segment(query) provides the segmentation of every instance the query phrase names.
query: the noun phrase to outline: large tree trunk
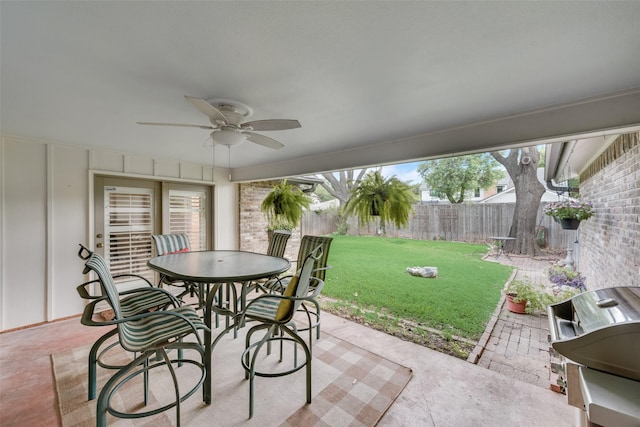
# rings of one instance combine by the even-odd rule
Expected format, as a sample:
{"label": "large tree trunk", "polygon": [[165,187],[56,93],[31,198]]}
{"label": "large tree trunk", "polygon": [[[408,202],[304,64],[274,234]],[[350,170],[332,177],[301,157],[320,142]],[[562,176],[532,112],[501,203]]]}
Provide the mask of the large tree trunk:
{"label": "large tree trunk", "polygon": [[539,158],[539,152],[533,147],[510,150],[506,157],[497,152],[490,153],[494,158],[504,166],[514,183],[516,198],[515,210],[509,236],[517,238],[509,250],[513,253],[531,256],[539,256],[541,252],[536,242],[536,223],[539,204],[545,189],[537,176],[537,166]]}

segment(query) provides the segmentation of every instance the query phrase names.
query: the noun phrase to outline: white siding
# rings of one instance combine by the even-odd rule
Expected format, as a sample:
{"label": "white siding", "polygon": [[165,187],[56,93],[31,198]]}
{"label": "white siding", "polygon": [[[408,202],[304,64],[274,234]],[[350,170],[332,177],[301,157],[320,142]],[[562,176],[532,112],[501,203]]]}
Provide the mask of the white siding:
{"label": "white siding", "polygon": [[[183,164],[169,160],[160,160],[110,151],[92,150],[45,141],[35,141],[24,138],[3,136],[0,147],[0,230],[1,234],[0,255],[0,331],[80,314],[82,310],[82,302],[75,290],[77,285],[89,278],[81,273],[83,262],[77,257],[78,243],[93,245],[93,217],[90,207],[92,202],[90,177],[93,172],[107,172],[117,176],[147,177],[151,179],[191,182],[211,184],[212,168],[206,165]],[[213,244],[215,249],[238,249],[238,208],[237,185],[228,182],[226,169],[216,168],[217,183],[214,192]]]}

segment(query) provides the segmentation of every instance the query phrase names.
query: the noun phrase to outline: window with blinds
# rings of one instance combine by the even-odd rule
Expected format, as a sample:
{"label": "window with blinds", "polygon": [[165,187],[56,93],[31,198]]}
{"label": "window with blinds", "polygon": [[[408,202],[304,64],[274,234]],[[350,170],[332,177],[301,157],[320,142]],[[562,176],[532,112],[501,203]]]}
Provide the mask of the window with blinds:
{"label": "window with blinds", "polygon": [[[153,282],[153,273],[146,265],[147,260],[152,256],[151,235],[154,229],[153,218],[153,190],[142,188],[116,187],[105,187],[105,246],[105,253],[112,275],[132,273],[140,275]],[[116,279],[116,283],[129,282],[130,278]]]}
{"label": "window with blinds", "polygon": [[207,249],[206,238],[206,213],[205,209],[206,203],[206,193],[197,191],[169,190],[169,232],[172,234],[186,233],[189,237],[191,248],[194,251]]}

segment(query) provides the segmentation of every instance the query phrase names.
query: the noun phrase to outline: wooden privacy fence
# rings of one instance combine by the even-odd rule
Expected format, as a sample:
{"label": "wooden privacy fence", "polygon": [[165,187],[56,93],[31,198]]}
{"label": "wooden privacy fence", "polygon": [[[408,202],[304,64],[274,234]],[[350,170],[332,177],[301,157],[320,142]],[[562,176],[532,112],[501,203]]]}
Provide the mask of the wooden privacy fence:
{"label": "wooden privacy fence", "polygon": [[[386,236],[426,240],[436,240],[459,241],[474,243],[486,243],[491,242],[490,236],[508,236],[515,208],[515,204],[417,204],[406,228],[399,228],[387,223]],[[537,223],[539,234],[546,243],[546,250],[561,251],[573,247],[573,243],[577,238],[577,232],[573,230],[564,230],[550,217],[542,213],[542,204],[538,210]],[[335,233],[337,229],[337,214],[331,211],[307,211],[303,217],[301,228],[302,234],[321,235]],[[374,235],[380,232],[376,224],[360,225],[357,218],[351,217],[348,221],[347,235]]]}

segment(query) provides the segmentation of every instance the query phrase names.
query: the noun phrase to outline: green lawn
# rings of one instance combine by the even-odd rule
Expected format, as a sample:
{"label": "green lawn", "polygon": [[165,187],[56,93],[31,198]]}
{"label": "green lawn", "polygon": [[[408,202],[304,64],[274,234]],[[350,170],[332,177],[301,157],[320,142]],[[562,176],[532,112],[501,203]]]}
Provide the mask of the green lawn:
{"label": "green lawn", "polygon": [[[441,330],[446,335],[458,335],[475,341],[480,338],[501,296],[501,291],[511,272],[511,268],[497,263],[487,262],[481,259],[488,249],[485,245],[438,241],[427,241],[377,237],[334,236],[328,262],[333,266],[327,273],[325,286],[322,292],[324,296],[354,304],[360,309],[416,322],[424,326]],[[433,266],[438,268],[439,278],[418,278],[405,273],[406,267]]]}

